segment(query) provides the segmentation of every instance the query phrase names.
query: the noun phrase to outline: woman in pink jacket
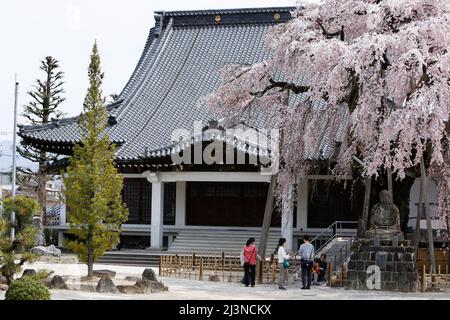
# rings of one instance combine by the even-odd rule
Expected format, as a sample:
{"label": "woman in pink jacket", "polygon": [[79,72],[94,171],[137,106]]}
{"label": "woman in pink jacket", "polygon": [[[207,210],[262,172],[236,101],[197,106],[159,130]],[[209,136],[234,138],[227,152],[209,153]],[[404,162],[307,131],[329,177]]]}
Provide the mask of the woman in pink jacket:
{"label": "woman in pink jacket", "polygon": [[256,246],[254,244],[256,238],[249,238],[246,243],[243,249],[244,271],[244,283],[247,288],[251,283],[251,287],[255,287],[256,269],[256,265],[258,254]]}

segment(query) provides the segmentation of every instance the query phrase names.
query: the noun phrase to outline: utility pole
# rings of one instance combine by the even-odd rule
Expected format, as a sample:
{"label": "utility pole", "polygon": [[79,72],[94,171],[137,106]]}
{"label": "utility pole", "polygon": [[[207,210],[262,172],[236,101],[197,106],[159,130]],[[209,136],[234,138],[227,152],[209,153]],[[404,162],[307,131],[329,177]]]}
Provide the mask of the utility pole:
{"label": "utility pole", "polygon": [[[16,160],[17,132],[17,114],[18,94],[19,84],[17,81],[17,75],[15,75],[15,89],[14,112],[14,116],[13,139],[13,150],[12,178],[12,196],[15,197],[16,193]],[[11,228],[10,235],[11,241],[15,241],[15,212],[12,212],[11,217]]]}

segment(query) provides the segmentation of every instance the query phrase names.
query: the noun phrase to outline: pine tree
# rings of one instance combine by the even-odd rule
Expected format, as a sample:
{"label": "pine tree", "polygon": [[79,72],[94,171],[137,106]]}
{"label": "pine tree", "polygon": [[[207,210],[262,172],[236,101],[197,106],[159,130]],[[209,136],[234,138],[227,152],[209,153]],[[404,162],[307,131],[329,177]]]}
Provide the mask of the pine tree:
{"label": "pine tree", "polygon": [[[31,124],[36,125],[49,123],[53,118],[58,119],[64,114],[58,109],[65,98],[61,97],[64,92],[63,87],[63,72],[59,70],[59,62],[51,56],[47,56],[41,63],[40,69],[45,72],[45,79],[37,79],[33,91],[29,91],[28,94],[32,99],[28,104],[24,106],[24,110],[22,116],[28,120]],[[38,186],[38,200],[44,213],[46,209],[46,188],[47,176],[45,166],[46,162],[55,160],[57,156],[48,153],[40,149],[30,145],[22,144],[22,147],[18,147],[17,149],[21,156],[33,162],[39,163],[38,171],[34,172],[28,168],[20,168],[26,175],[36,181]]]}
{"label": "pine tree", "polygon": [[67,171],[63,176],[64,187],[63,191],[68,209],[68,219],[70,226],[69,232],[77,237],[77,240],[68,242],[68,246],[88,265],[88,276],[92,277],[94,260],[118,243],[121,226],[127,219],[128,212],[122,201],[121,192],[123,185],[123,178],[118,172],[114,164],[115,154],[115,146],[111,144],[105,130],[107,126],[107,111],[101,89],[103,74],[100,67],[100,58],[96,42],[93,47],[88,73],[90,84],[84,103],[83,112],[80,116],[80,125],[81,143],[74,146],[73,152]]}

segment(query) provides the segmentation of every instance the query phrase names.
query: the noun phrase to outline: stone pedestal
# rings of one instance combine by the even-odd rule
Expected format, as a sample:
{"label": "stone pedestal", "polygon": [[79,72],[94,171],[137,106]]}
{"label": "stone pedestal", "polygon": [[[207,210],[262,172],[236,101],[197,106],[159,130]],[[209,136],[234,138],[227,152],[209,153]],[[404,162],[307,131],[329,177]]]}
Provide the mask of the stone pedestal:
{"label": "stone pedestal", "polygon": [[360,239],[355,241],[352,246],[352,253],[348,265],[348,270],[346,284],[346,289],[369,290],[376,290],[414,292],[418,290],[418,274],[416,260],[415,247],[409,246],[409,242],[403,241],[381,240],[375,245],[373,240]]}

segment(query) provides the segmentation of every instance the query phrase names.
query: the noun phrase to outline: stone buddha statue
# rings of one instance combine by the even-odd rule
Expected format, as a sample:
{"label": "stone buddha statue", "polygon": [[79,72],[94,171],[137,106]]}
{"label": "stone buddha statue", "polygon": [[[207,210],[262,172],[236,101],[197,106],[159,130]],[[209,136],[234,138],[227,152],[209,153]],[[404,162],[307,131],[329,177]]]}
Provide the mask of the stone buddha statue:
{"label": "stone buddha statue", "polygon": [[369,228],[366,233],[366,237],[371,238],[378,236],[382,239],[389,239],[395,236],[402,236],[400,225],[400,216],[398,207],[395,204],[391,203],[389,193],[387,190],[382,190],[380,193],[380,203],[378,203],[372,208],[371,213],[370,224]]}

